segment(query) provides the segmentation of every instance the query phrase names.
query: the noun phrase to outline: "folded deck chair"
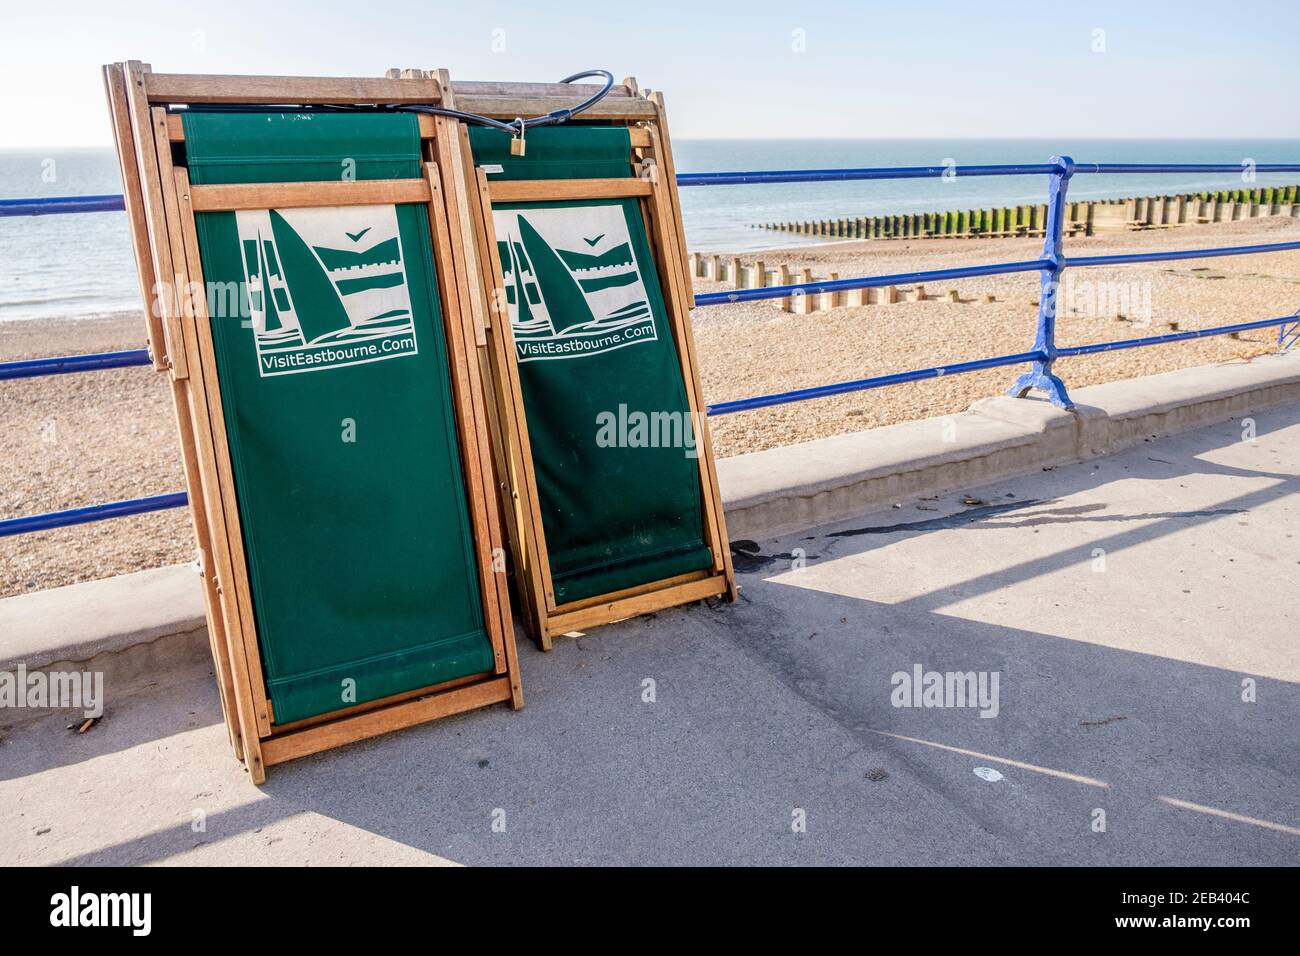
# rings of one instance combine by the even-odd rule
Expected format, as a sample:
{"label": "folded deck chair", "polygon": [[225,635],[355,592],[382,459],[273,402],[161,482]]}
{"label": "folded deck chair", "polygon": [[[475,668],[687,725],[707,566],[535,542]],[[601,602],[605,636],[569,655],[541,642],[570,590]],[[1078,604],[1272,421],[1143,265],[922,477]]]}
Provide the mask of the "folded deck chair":
{"label": "folded deck chair", "polygon": [[[181,339],[171,350],[187,359],[180,411],[193,434],[191,503],[212,536],[206,562],[218,586],[209,624],[225,638],[216,654],[223,695],[234,697],[236,746],[257,781],[264,766],[420,721],[499,701],[522,705],[505,587],[491,566],[499,544],[484,407],[472,340],[455,295],[446,219],[436,168],[421,161],[427,128],[412,114],[264,109],[197,105],[170,119],[154,107],[151,142],[138,124],[118,131],[119,145],[135,143],[156,274],[191,280],[193,307],[172,311]],[[169,79],[143,72],[140,86]]]}
{"label": "folded deck chair", "polygon": [[[478,126],[468,129],[473,158],[491,197],[491,227],[510,339],[506,373],[517,376],[522,417],[516,444],[525,454],[540,530],[532,549],[542,580],[531,596],[533,630],[544,648],[555,633],[729,590],[719,509],[708,509],[710,470],[702,467],[704,421],[683,361],[684,309],[666,300],[660,272],[678,265],[661,251],[657,262],[643,204],[650,203],[650,187],[632,175],[630,134],[626,127],[560,126],[529,132],[526,157],[513,156],[508,133]],[[583,183],[608,183],[624,180],[628,196],[605,187],[601,198],[583,198]],[[577,198],[559,200],[556,180]],[[531,182],[522,194],[508,189]],[[650,220],[651,230],[668,224]]]}

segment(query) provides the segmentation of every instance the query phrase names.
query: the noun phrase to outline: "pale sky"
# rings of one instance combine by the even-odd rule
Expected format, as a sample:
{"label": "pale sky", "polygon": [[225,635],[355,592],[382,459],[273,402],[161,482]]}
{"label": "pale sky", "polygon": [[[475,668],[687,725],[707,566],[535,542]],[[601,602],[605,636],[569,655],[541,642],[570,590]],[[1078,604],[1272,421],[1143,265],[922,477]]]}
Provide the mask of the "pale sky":
{"label": "pale sky", "polygon": [[106,62],[140,58],[157,71],[378,76],[388,67],[447,68],[460,79],[549,80],[597,66],[665,92],[675,136],[739,138],[1010,137],[1300,137],[1300,117],[1291,100],[1300,83],[1294,36],[1296,7],[1280,0],[1260,0],[1237,6],[1199,2],[990,3],[746,2],[545,3],[327,0],[305,5],[272,0],[59,2],[12,4],[0,18],[0,147],[107,145],[110,139],[98,66]]}

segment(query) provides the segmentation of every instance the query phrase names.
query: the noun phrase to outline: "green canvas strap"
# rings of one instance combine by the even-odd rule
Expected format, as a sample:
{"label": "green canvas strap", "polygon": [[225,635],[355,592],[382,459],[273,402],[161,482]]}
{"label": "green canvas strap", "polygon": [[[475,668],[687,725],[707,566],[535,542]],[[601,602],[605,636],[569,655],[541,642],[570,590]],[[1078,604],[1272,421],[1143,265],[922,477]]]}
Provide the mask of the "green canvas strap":
{"label": "green canvas strap", "polygon": [[[492,669],[495,661],[485,627],[459,454],[427,212],[421,204],[199,213],[196,218],[225,423],[260,647],[276,723],[283,724]],[[184,115],[188,171],[193,184],[416,178],[422,174],[417,118],[410,115],[194,112]]]}
{"label": "green canvas strap", "polygon": [[[640,209],[635,199],[493,204],[493,210],[554,593],[559,605],[711,567],[712,553],[705,544],[696,427]],[[473,126],[469,133],[475,161],[490,180],[631,177],[630,140],[626,127],[558,126],[530,131],[526,157],[510,156],[508,133]]]}

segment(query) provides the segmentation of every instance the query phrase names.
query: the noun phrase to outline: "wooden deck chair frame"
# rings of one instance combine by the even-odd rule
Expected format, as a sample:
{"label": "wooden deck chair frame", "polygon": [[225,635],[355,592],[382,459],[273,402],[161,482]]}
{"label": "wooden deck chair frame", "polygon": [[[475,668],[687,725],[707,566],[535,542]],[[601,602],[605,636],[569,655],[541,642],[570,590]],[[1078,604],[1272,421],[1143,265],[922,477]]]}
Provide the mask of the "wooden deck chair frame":
{"label": "wooden deck chair frame", "polygon": [[[525,627],[540,649],[550,650],[555,636],[698,600],[723,596],[733,601],[737,594],[690,321],[694,300],[662,95],[641,93],[631,78],[613,87],[608,96],[582,115],[580,121],[629,127],[632,150],[628,163],[644,174],[630,179],[489,182],[473,164],[467,128],[459,122],[438,120],[452,131],[438,139],[444,187],[466,233],[467,253],[478,258],[463,271],[480,279],[470,298],[488,336],[486,380],[492,384],[495,416],[494,440],[504,508]],[[492,201],[637,197],[641,207],[702,451],[698,459],[706,544],[713,553],[709,568],[574,602],[557,604],[554,594],[510,324],[496,290],[503,288],[502,271],[491,213]],[[538,115],[567,106],[598,88],[563,84],[452,82],[445,71],[389,70],[387,77],[424,76],[439,83],[446,106],[499,119]]]}
{"label": "wooden deck chair frame", "polygon": [[[169,104],[353,104],[442,102],[442,85],[428,76],[382,79],[222,76],[153,73],[147,65],[134,61],[104,66],[104,79],[122,171],[126,207],[146,310],[146,331],[155,369],[168,372],[173,395],[205,598],[210,639],[225,721],[232,745],[256,784],[263,782],[267,766],[445,716],[505,701],[517,710],[523,703],[503,555],[503,537],[497,508],[490,418],[481,374],[487,338],[466,293],[479,282],[464,273],[467,257],[463,232],[453,226],[437,157],[446,151],[453,131],[425,116],[419,117],[425,176],[416,179],[349,182],[190,186],[186,168],[174,165],[174,147],[185,138],[179,116],[165,110]],[[291,723],[276,724],[264,681],[222,407],[194,220],[196,210],[427,202],[446,338],[455,418],[486,629],[493,652],[493,670]]]}

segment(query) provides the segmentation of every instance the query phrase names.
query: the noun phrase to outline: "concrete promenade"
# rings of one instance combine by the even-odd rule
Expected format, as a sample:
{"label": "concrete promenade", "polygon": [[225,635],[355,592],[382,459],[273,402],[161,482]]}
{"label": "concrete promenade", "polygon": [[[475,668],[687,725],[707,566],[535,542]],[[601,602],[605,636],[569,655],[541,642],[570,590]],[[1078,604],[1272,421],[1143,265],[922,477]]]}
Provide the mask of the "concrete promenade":
{"label": "concrete promenade", "polygon": [[[110,694],[104,720],[80,736],[63,716],[48,716],[0,730],[0,862],[8,864],[670,863],[913,864],[1296,864],[1300,859],[1300,623],[1293,587],[1300,568],[1300,403],[1255,412],[1253,442],[1236,419],[1136,445],[1116,454],[915,498],[818,528],[738,545],[743,600],[731,607],[694,606],[602,628],[541,654],[521,641],[527,708],[472,713],[271,769],[265,788],[253,788],[229,751],[209,667],[191,657],[138,666],[131,693]],[[894,675],[917,670],[983,678],[985,706],[900,706]]]}

